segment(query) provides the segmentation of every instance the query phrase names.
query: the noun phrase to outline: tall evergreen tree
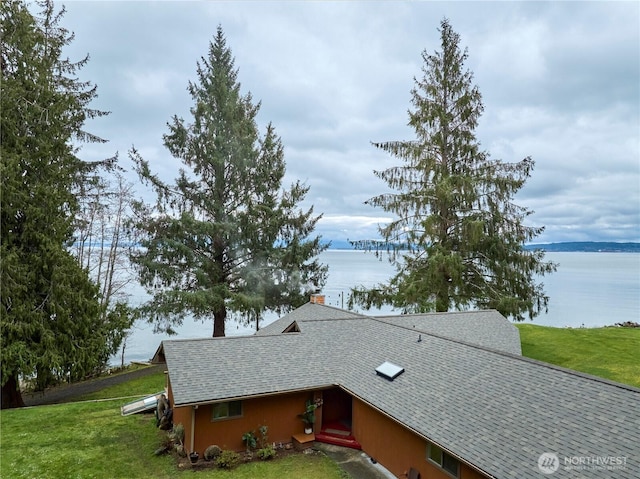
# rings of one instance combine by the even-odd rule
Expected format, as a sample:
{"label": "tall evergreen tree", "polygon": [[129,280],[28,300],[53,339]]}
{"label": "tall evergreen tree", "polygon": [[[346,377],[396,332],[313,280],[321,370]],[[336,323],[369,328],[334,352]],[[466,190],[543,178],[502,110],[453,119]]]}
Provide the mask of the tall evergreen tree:
{"label": "tall evergreen tree", "polygon": [[112,353],[113,333],[108,324],[100,320],[99,294],[97,288],[69,251],[77,203],[73,190],[91,167],[78,158],[73,142],[102,141],[83,129],[86,120],[106,113],[88,108],[96,93],[95,87],[77,79],[76,74],[88,59],[75,63],[61,57],[63,47],[73,40],[73,35],[59,25],[64,9],[56,12],[51,2],[41,2],[42,16],[34,17],[22,1],[9,0],[0,3],[0,16],[2,36],[1,66],[2,76],[1,86],[0,171],[1,192],[0,259],[1,276],[0,285],[0,340],[2,407],[21,406],[22,400],[18,384],[20,376],[35,376],[41,388],[60,378],[79,378],[104,364]]}
{"label": "tall evergreen tree", "polygon": [[135,150],[131,152],[141,179],[151,185],[157,194],[155,205],[138,204],[138,219],[133,226],[139,232],[141,248],[131,258],[137,266],[140,280],[153,297],[139,310],[161,330],[171,331],[174,324],[181,324],[188,313],[201,320],[213,319],[213,336],[224,336],[228,310],[247,321],[255,321],[257,326],[264,310],[282,312],[306,302],[308,292],[324,284],[327,268],[318,262],[317,255],[324,249],[318,237],[311,238],[319,216],[313,216],[313,207],[304,212],[298,206],[309,189],[297,182],[288,189],[281,187],[285,169],[283,146],[270,123],[263,137],[259,135],[256,121],[259,105],[254,105],[250,94],[242,96],[231,52],[227,45],[222,29],[218,27],[214,42],[210,42],[208,56],[197,63],[197,82],[189,82],[188,90],[193,100],[191,124],[175,116],[168,125],[169,132],[163,136],[165,147],[184,165],[173,185],[166,184],[150,171],[150,167]]}
{"label": "tall evergreen tree", "polygon": [[[555,272],[555,264],[544,261],[544,252],[525,250],[524,245],[542,232],[544,228],[525,226],[524,221],[533,212],[513,203],[511,198],[523,187],[535,164],[529,157],[514,164],[492,159],[481,147],[474,133],[484,108],[478,88],[472,84],[473,74],[463,66],[469,54],[458,47],[460,39],[446,19],[441,22],[441,51],[430,54],[423,52],[422,78],[416,79],[412,94],[412,108],[409,112],[409,124],[415,131],[415,140],[374,143],[376,147],[402,160],[402,165],[375,172],[394,192],[371,198],[367,203],[395,214],[395,219],[379,229],[384,241],[392,253],[390,259],[398,271],[389,283],[370,288],[354,288],[350,302],[367,307],[389,304],[408,312],[444,311],[474,307],[496,309],[504,315],[522,321],[526,313],[531,319],[547,306],[549,299],[535,276]],[[358,242],[358,247],[373,247],[365,242]]]}

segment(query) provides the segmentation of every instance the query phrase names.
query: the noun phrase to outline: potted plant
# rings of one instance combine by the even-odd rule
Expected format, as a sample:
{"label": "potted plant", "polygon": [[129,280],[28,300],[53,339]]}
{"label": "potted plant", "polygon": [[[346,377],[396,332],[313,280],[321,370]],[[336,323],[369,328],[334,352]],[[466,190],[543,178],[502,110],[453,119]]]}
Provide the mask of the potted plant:
{"label": "potted plant", "polygon": [[197,463],[199,458],[199,453],[197,452],[191,452],[189,455],[190,462],[193,464]]}
{"label": "potted plant", "polygon": [[317,405],[311,400],[307,400],[305,410],[303,413],[298,415],[301,419],[305,425],[305,434],[311,434],[313,431],[313,426],[315,422],[315,410],[317,409]]}

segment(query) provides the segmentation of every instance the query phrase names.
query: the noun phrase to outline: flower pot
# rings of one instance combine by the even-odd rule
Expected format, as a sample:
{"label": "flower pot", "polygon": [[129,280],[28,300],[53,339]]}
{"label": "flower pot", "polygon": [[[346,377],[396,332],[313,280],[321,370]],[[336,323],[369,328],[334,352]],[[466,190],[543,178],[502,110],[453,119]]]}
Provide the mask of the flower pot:
{"label": "flower pot", "polygon": [[306,435],[307,434],[311,434],[313,432],[313,428],[309,426],[310,427],[305,427],[304,431]]}
{"label": "flower pot", "polygon": [[199,454],[197,452],[193,452],[189,454],[189,456],[190,462],[193,464],[197,462],[199,458]]}

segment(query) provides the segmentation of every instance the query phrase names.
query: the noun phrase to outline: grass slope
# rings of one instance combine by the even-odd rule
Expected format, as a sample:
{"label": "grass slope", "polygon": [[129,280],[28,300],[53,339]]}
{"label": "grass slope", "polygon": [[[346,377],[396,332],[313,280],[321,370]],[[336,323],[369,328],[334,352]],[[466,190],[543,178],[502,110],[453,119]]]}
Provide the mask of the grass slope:
{"label": "grass slope", "polygon": [[0,473],[1,477],[54,479],[71,478],[140,478],[151,477],[164,478],[175,477],[173,465],[169,457],[154,457],[153,452],[159,443],[158,434],[148,416],[121,417],[119,407],[124,401],[108,401],[98,403],[90,402],[36,407],[24,409],[2,411],[2,428]]}
{"label": "grass slope", "polygon": [[640,328],[564,328],[546,327],[528,324],[516,324],[520,332],[523,356],[528,357],[629,385],[640,387]]}
{"label": "grass slope", "polygon": [[[158,448],[165,433],[157,430],[153,415],[136,415],[125,417],[120,416],[120,406],[132,399],[94,401],[103,398],[143,395],[159,391],[164,387],[164,374],[159,373],[105,389],[84,398],[91,401],[1,411],[0,416],[0,477],[23,479],[103,479],[124,478],[131,479],[192,477],[192,470],[178,470],[171,456],[154,456],[153,452]],[[326,456],[295,455],[267,463],[253,463],[241,466],[233,471],[211,470],[198,472],[198,477],[204,479],[234,478],[239,479],[257,478],[274,479],[296,478],[303,479],[339,479],[345,477],[339,467]]]}

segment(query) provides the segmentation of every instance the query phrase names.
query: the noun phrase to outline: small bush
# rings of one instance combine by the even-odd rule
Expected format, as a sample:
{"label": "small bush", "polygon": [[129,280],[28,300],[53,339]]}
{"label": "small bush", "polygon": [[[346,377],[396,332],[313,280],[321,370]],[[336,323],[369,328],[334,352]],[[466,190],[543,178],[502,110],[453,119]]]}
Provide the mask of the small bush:
{"label": "small bush", "polygon": [[271,459],[276,456],[276,452],[275,448],[271,445],[268,445],[263,448],[259,449],[256,453],[257,457],[263,461]]}
{"label": "small bush", "polygon": [[216,464],[219,468],[226,469],[232,469],[238,466],[242,457],[238,453],[228,450],[224,450],[226,451],[222,451],[218,458],[216,460]]}
{"label": "small bush", "polygon": [[220,455],[222,451],[220,447],[216,445],[210,445],[205,449],[204,454],[204,459],[207,461],[215,461]]}
{"label": "small bush", "polygon": [[258,428],[260,433],[260,448],[264,448],[267,446],[268,436],[268,426],[264,425],[263,425]]}
{"label": "small bush", "polygon": [[185,435],[185,431],[184,427],[182,423],[180,423],[174,427],[173,433],[175,437],[180,444],[183,444]]}
{"label": "small bush", "polygon": [[244,433],[242,437],[242,441],[245,443],[246,447],[246,451],[249,452],[257,447],[257,440],[255,435],[253,431],[249,431],[245,433]]}

